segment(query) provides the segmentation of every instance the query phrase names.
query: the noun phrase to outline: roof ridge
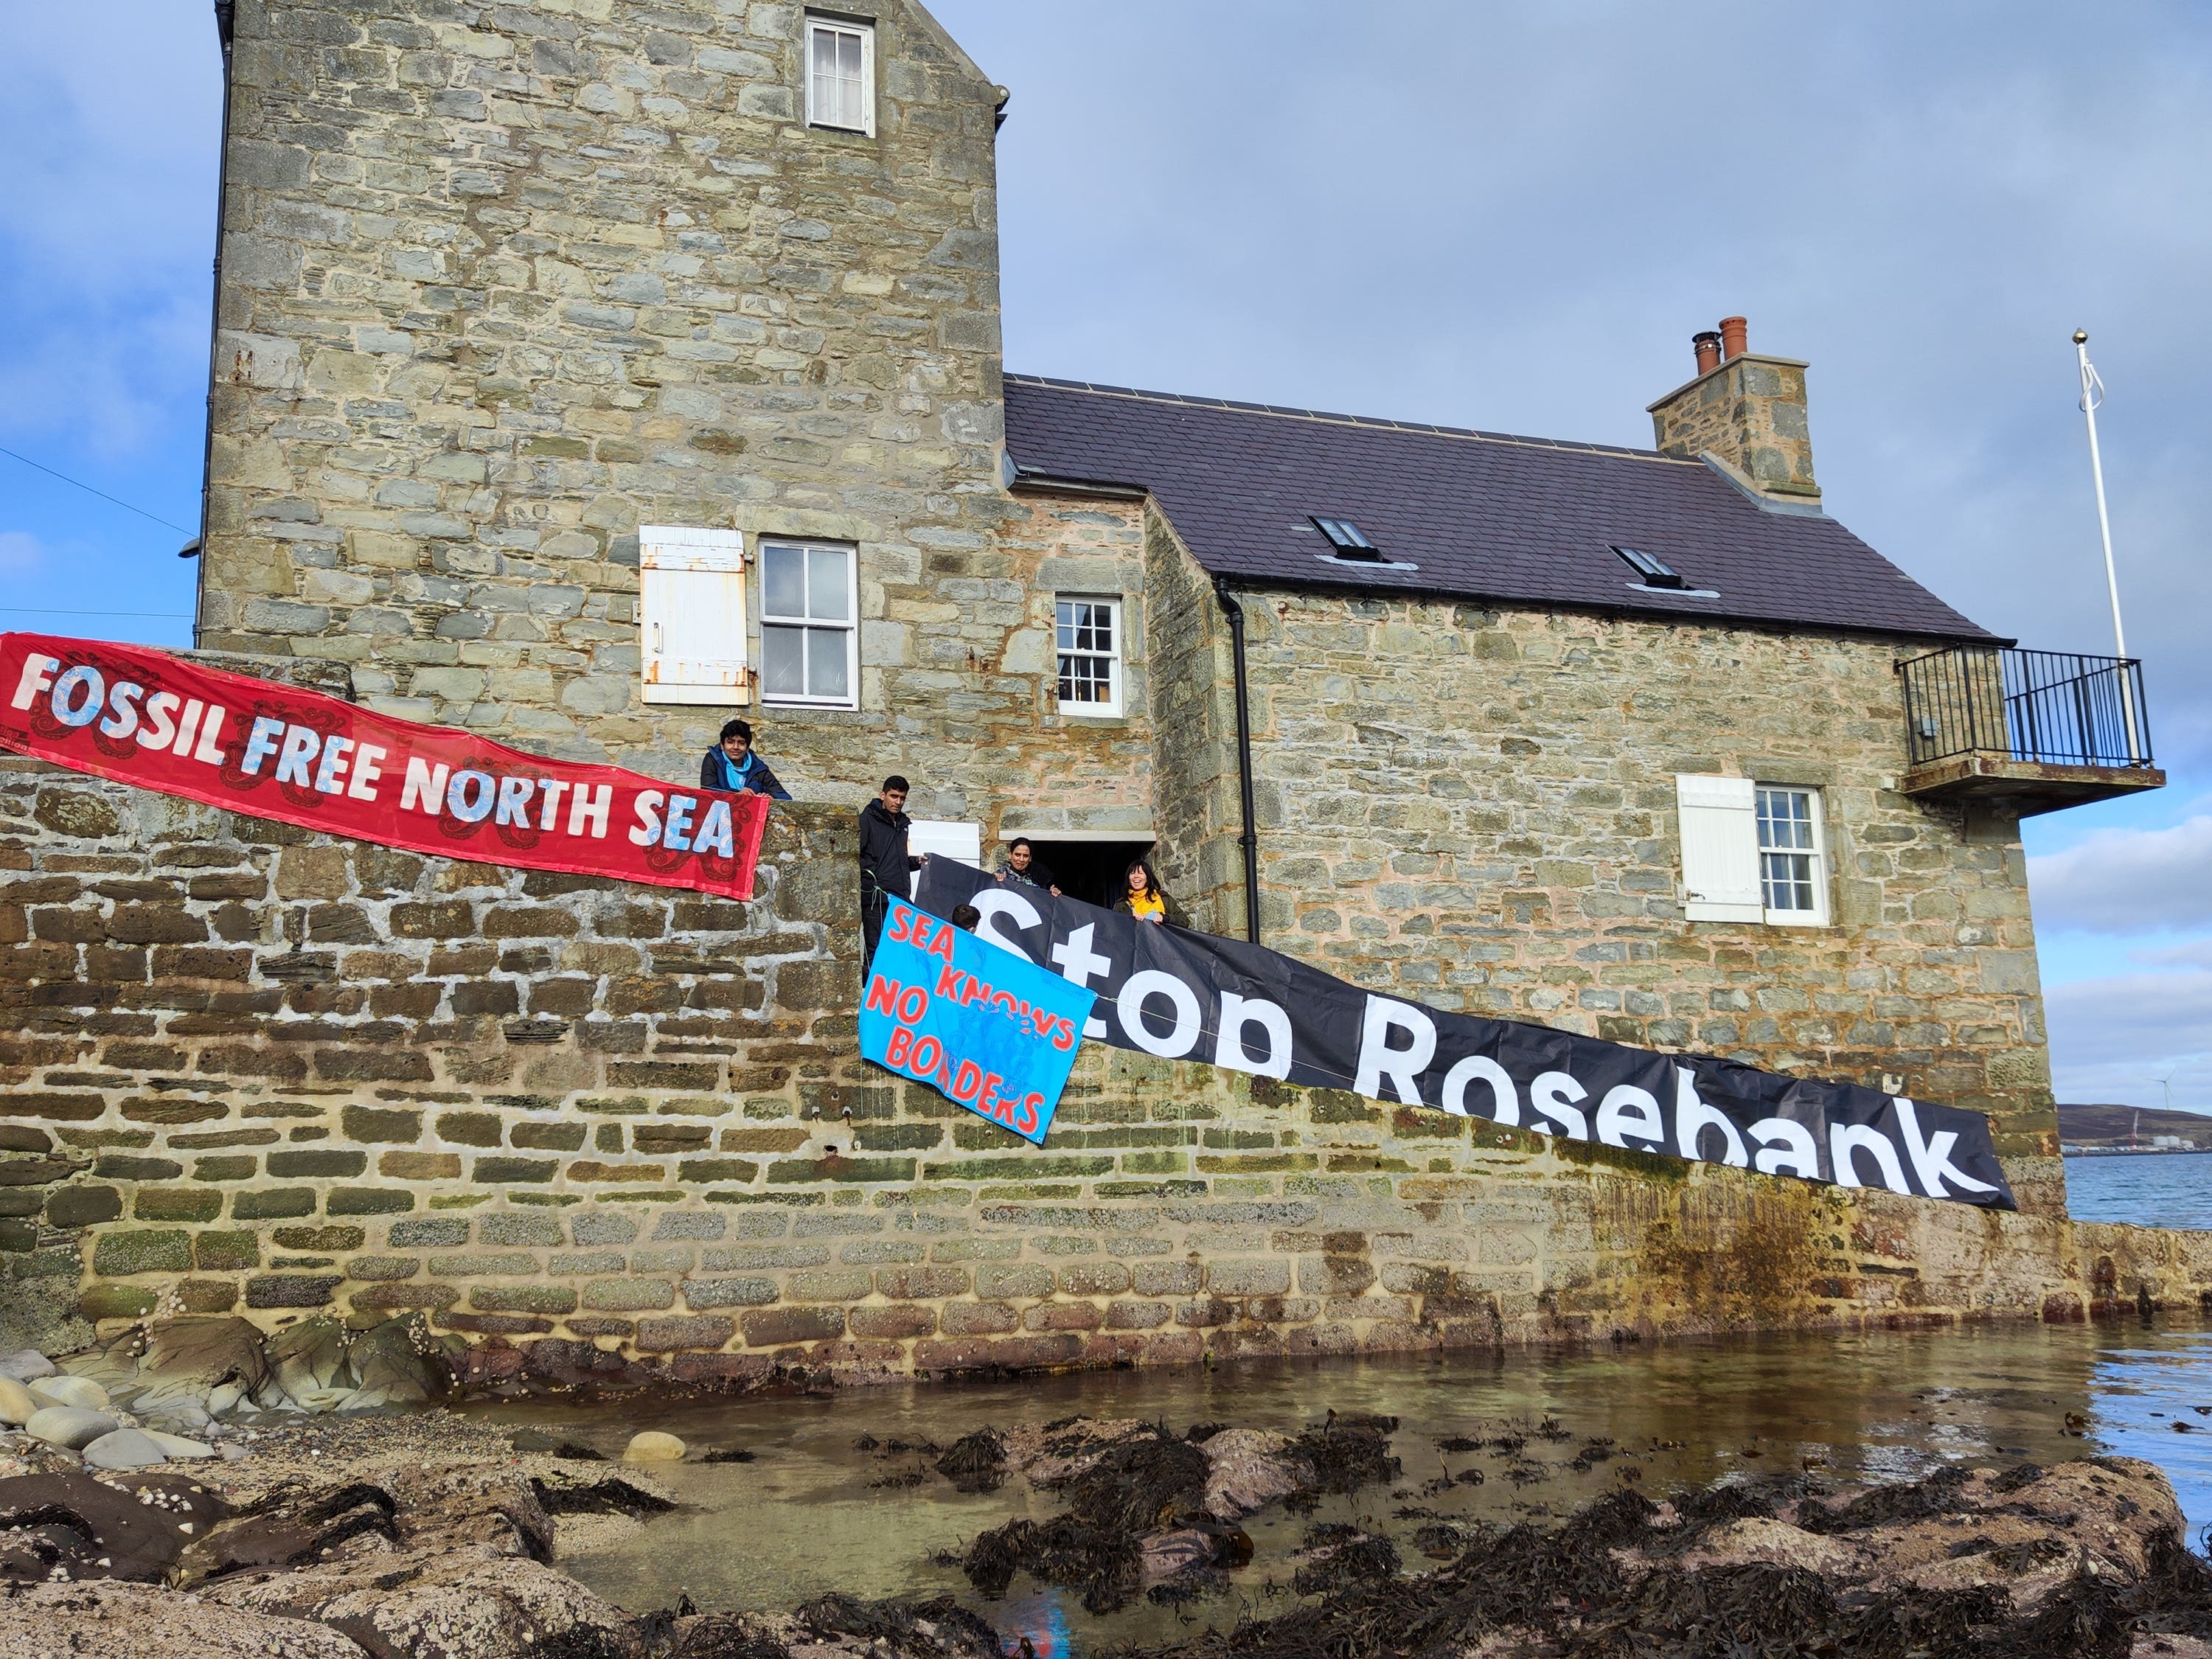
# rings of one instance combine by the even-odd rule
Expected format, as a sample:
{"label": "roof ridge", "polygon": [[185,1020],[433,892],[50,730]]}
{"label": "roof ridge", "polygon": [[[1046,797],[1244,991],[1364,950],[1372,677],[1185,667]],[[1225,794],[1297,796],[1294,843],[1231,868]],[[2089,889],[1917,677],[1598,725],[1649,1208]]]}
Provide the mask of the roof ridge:
{"label": "roof ridge", "polygon": [[1666,455],[1656,451],[1415,422],[1118,386],[1046,376],[1006,373],[1002,380],[1013,384],[1077,392],[1139,401],[1258,415],[1364,428],[1455,438],[1510,446],[1608,456],[1697,468],[1703,464],[1693,459]]}

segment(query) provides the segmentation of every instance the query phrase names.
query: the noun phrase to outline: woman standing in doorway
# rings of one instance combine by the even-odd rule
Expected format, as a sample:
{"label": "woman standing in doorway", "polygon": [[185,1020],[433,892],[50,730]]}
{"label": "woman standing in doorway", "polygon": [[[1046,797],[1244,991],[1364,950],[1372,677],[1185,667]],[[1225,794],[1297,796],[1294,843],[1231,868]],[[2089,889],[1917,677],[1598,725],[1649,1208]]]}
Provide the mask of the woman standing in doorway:
{"label": "woman standing in doorway", "polygon": [[1159,883],[1147,861],[1137,859],[1129,864],[1125,873],[1125,890],[1115,911],[1143,921],[1183,927],[1188,927],[1188,917],[1178,902]]}

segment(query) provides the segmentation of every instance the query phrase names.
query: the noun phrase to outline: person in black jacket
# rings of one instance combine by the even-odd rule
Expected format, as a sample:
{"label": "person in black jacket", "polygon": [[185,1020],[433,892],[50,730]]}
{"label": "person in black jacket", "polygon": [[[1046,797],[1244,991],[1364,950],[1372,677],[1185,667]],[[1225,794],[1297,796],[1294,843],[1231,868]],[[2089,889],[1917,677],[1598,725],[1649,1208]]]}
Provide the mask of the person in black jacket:
{"label": "person in black jacket", "polygon": [[707,751],[702,761],[700,787],[706,789],[765,794],[774,799],[790,800],[792,797],[764,761],[752,751],[753,730],[743,719],[732,719],[722,727],[717,744]]}
{"label": "person in black jacket", "polygon": [[909,789],[907,779],[896,774],[884,781],[878,799],[866,805],[859,814],[860,877],[865,946],[863,968],[873,957],[884,921],[890,896],[911,899],[911,872],[920,868],[924,860],[908,854],[908,831],[912,822],[902,810]]}

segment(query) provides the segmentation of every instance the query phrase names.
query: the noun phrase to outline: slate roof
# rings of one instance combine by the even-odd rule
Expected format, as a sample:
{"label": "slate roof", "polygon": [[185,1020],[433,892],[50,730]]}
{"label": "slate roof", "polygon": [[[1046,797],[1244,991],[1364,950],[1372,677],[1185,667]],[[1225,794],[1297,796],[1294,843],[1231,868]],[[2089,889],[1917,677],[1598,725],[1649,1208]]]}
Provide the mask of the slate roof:
{"label": "slate roof", "polygon": [[[1012,375],[1006,377],[1007,446],[1017,467],[1040,478],[1149,489],[1207,571],[1259,586],[1343,586],[1385,592],[1950,639],[1992,638],[1829,517],[1766,512],[1703,463],[1632,450]],[[1335,561],[1311,516],[1350,518],[1397,568]],[[1611,546],[1624,544],[1657,556],[1709,598],[1644,587]]]}

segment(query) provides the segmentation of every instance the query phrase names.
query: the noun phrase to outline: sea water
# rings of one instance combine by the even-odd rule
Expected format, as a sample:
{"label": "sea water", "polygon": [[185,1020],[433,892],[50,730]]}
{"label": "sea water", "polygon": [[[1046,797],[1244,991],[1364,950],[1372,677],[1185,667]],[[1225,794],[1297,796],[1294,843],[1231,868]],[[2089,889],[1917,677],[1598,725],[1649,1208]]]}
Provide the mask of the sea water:
{"label": "sea water", "polygon": [[[562,1568],[634,1612],[669,1606],[687,1592],[702,1610],[787,1610],[831,1589],[868,1597],[957,1594],[1010,1637],[1027,1634],[1042,1659],[1101,1651],[1118,1641],[1166,1642],[1200,1626],[1288,1610],[1289,1563],[1311,1521],[1349,1520],[1394,1535],[1416,1570],[1410,1535],[1428,1520],[1507,1522],[1558,1519],[1638,1471],[1638,1489],[1654,1497],[1733,1474],[1816,1472],[1836,1481],[1911,1479],[1947,1464],[2008,1466],[2114,1452],[2155,1462],[2176,1485],[2194,1538],[2212,1518],[2212,1324],[2129,1316],[2088,1327],[2013,1323],[1929,1331],[1771,1336],[1549,1352],[1249,1363],[1209,1370],[1097,1372],[983,1385],[892,1385],[821,1395],[502,1406],[475,1413],[573,1438],[617,1457],[631,1432],[651,1427],[681,1435],[693,1451],[746,1449],[750,1462],[654,1466],[682,1507],[562,1559]],[[1041,1424],[1071,1414],[1300,1430],[1333,1411],[1396,1415],[1400,1480],[1327,1500],[1311,1518],[1267,1510],[1248,1520],[1256,1553],[1222,1595],[1177,1610],[1140,1601],[1103,1618],[1085,1613],[1079,1594],[1018,1579],[1006,1601],[983,1602],[955,1566],[936,1559],[1017,1515],[1047,1519],[1065,1500],[1012,1480],[999,1493],[962,1494],[931,1469],[930,1452],[984,1425]],[[1443,1451],[1440,1440],[1537,1430],[1548,1418],[1564,1438],[1530,1437],[1519,1453]]]}
{"label": "sea water", "polygon": [[2080,1219],[2179,1229],[2212,1229],[2212,1154],[2174,1153],[2171,1154],[2113,1154],[2067,1158],[2064,1161],[2069,1212]]}

